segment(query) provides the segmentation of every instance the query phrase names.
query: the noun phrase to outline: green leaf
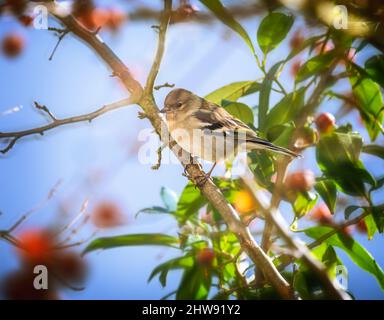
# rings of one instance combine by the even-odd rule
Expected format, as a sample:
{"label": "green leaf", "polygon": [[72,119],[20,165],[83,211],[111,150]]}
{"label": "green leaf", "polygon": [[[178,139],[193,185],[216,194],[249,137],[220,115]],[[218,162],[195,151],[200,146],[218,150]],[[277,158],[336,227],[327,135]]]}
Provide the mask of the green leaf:
{"label": "green leaf", "polygon": [[159,206],[152,206],[154,207],[150,207],[142,209],[137,212],[135,216],[136,218],[140,213],[157,214],[169,214],[170,212],[168,208],[164,208]]}
{"label": "green leaf", "polygon": [[[384,275],[383,271],[369,252],[362,246],[356,241],[352,238],[343,234],[342,232],[338,232],[325,240],[323,242],[331,246],[337,247],[345,251],[354,263],[364,270],[374,275],[380,285],[381,288],[384,289]],[[305,234],[310,237],[314,239],[318,239],[329,233],[333,231],[333,228],[325,226],[317,226],[319,227],[314,227],[304,230]]]}
{"label": "green leaf", "polygon": [[284,61],[279,61],[281,62],[276,63],[269,71],[265,77],[261,86],[261,88],[259,96],[258,119],[258,124],[259,130],[264,131],[265,121],[266,117],[269,107],[269,100],[273,82],[279,69],[283,62]]}
{"label": "green leaf", "polygon": [[371,77],[371,79],[378,83],[382,87],[384,88],[384,55],[377,55],[368,59],[365,63],[365,70],[367,74]]}
{"label": "green leaf", "polygon": [[295,213],[296,217],[300,218],[306,214],[313,208],[317,201],[317,195],[312,192],[298,192],[296,197],[294,201],[292,202],[292,206]]}
{"label": "green leaf", "polygon": [[272,127],[280,124],[284,124],[291,121],[295,119],[296,116],[300,111],[304,104],[305,88],[300,88],[299,90],[291,93],[281,99],[270,111],[267,115],[265,121],[265,131]]}
{"label": "green leaf", "polygon": [[225,109],[227,111],[233,116],[239,119],[245,123],[249,125],[253,125],[254,121],[254,115],[252,109],[247,105],[243,103],[237,102],[226,101],[224,105],[223,106]]}
{"label": "green leaf", "polygon": [[363,152],[369,154],[376,156],[382,159],[384,159],[384,146],[376,145],[364,145],[362,149]]}
{"label": "green leaf", "polygon": [[242,81],[238,82],[234,82],[224,86],[216,90],[205,96],[205,99],[209,101],[217,104],[221,104],[223,99],[224,100],[236,101],[240,98],[254,93],[260,90],[261,84],[255,81]]}
{"label": "green leaf", "polygon": [[268,188],[272,186],[271,178],[275,171],[274,163],[269,154],[264,150],[254,151],[248,153],[249,168],[255,176],[257,183],[264,187]]}
{"label": "green leaf", "polygon": [[203,268],[196,264],[191,268],[186,269],[183,274],[176,296],[176,300],[202,300],[207,299],[210,289],[212,278],[212,273],[210,268]]}
{"label": "green leaf", "polygon": [[182,256],[184,257],[180,257],[173,259],[169,260],[159,265],[153,270],[148,279],[148,283],[149,282],[158,274],[160,274],[159,279],[160,282],[163,287],[167,286],[166,285],[166,281],[168,273],[171,270],[179,269],[188,268],[192,267],[194,262],[193,257],[189,256]]}
{"label": "green leaf", "polygon": [[326,267],[331,278],[335,278],[336,274],[336,267],[342,265],[343,265],[342,261],[340,260],[335,251],[333,247],[325,243],[322,243],[322,244],[312,250],[312,252],[324,265]]}
{"label": "green leaf", "polygon": [[377,232],[377,226],[373,216],[370,214],[364,218],[365,223],[367,227],[367,235],[369,240],[371,240],[376,232]]}
{"label": "green leaf", "polygon": [[359,209],[360,209],[364,207],[354,205],[350,205],[352,206],[349,206],[345,209],[344,214],[345,219],[349,219],[349,218],[353,213],[354,212]]}
{"label": "green leaf", "polygon": [[164,187],[162,187],[160,193],[161,198],[164,204],[169,211],[175,211],[177,206],[178,201],[178,197],[176,193],[172,190]]}
{"label": "green leaf", "polygon": [[333,61],[334,57],[334,49],[323,54],[318,55],[312,58],[306,62],[301,66],[299,71],[296,77],[296,82],[301,82],[307,79],[312,76],[316,76],[318,75],[325,70],[329,68]]}
{"label": "green leaf", "polygon": [[369,78],[360,73],[355,76],[350,76],[350,81],[354,95],[356,99],[357,103],[357,107],[359,111],[364,124],[367,130],[372,141],[374,141],[382,130],[383,116],[383,101],[381,92],[379,87],[377,83],[373,81]]}
{"label": "green leaf", "polygon": [[285,147],[289,147],[292,141],[292,137],[296,129],[293,123],[294,122],[292,122],[281,125],[275,126],[269,129],[267,134],[268,140],[272,141],[275,145]]}
{"label": "green leaf", "polygon": [[197,214],[200,208],[207,204],[207,200],[202,196],[199,190],[195,188],[194,184],[189,182],[183,191],[179,199],[175,213],[176,217],[178,218],[179,222],[184,223],[188,220],[190,216]]}
{"label": "green leaf", "polygon": [[204,4],[219,20],[230,28],[243,38],[245,42],[251,50],[251,51],[255,56],[255,50],[251,40],[249,36],[243,27],[236,21],[228,10],[223,6],[219,0],[200,0],[200,2]]}
{"label": "green leaf", "polygon": [[354,196],[361,196],[365,195],[365,189],[364,182],[373,185],[377,184],[375,180],[365,168],[359,158],[363,143],[360,135],[355,132],[348,132],[347,129],[342,127],[335,131],[322,137],[317,145],[316,152],[317,161],[321,170],[322,170],[326,177],[333,179],[340,190],[347,194]]}
{"label": "green leaf", "polygon": [[337,194],[337,191],[335,183],[330,179],[324,179],[316,182],[315,186],[314,186],[316,191],[317,191],[328,207],[331,213],[333,214],[335,210]]}
{"label": "green leaf", "polygon": [[118,247],[133,246],[151,245],[160,246],[173,246],[179,243],[178,238],[164,234],[128,234],[126,235],[122,235],[110,237],[106,237],[98,238],[92,241],[83,251],[83,255],[89,252],[100,249],[109,249]]}
{"label": "green leaf", "polygon": [[324,38],[324,35],[319,35],[321,36],[314,36],[305,40],[304,41],[299,47],[293,49],[289,55],[288,56],[286,60],[287,61],[291,60],[292,58],[307,48],[315,45],[320,39]]}
{"label": "green leaf", "polygon": [[279,45],[284,39],[286,37],[292,26],[294,21],[293,17],[279,12],[272,12],[263,19],[261,23],[257,32],[257,37],[258,43],[263,53],[266,54],[271,51]]}
{"label": "green leaf", "polygon": [[383,233],[384,229],[384,205],[380,205],[378,206],[370,207],[371,213],[373,217],[377,227],[379,233]]}

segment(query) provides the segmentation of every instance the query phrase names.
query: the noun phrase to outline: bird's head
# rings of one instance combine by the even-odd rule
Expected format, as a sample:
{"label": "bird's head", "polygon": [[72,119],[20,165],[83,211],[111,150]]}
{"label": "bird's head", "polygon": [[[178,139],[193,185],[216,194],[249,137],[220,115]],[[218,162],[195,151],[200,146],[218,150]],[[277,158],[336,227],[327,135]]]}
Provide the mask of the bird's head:
{"label": "bird's head", "polygon": [[176,111],[180,111],[184,108],[193,105],[193,101],[200,98],[191,92],[187,90],[179,88],[172,90],[166,97],[164,103],[164,108],[159,112],[163,113],[167,113]]}

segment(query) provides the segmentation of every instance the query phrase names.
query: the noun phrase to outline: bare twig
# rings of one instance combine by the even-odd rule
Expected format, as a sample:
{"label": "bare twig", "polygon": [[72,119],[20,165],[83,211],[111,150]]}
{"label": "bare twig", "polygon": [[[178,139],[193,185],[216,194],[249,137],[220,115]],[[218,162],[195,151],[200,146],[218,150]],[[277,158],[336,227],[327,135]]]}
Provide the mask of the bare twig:
{"label": "bare twig", "polygon": [[49,61],[52,61],[53,57],[57,50],[60,44],[64,38],[69,32],[69,30],[65,29],[63,30],[55,28],[51,28],[48,30],[54,31],[58,33],[58,40],[49,58]]}
{"label": "bare twig", "polygon": [[167,29],[170,19],[172,11],[172,1],[164,1],[164,10],[162,14],[160,22],[160,26],[158,27],[159,33],[158,47],[156,53],[155,58],[150,71],[146,82],[145,91],[145,95],[153,95],[153,89],[155,80],[158,74],[165,47],[165,38]]}
{"label": "bare twig", "polygon": [[169,84],[167,81],[165,84],[154,86],[155,91],[156,90],[160,90],[160,89],[165,87],[170,88],[172,88],[176,85],[174,84]]}
{"label": "bare twig", "polygon": [[158,170],[160,168],[162,159],[162,150],[167,146],[164,144],[162,144],[158,149],[157,151],[158,159],[157,163],[150,168],[153,170]]}
{"label": "bare twig", "polygon": [[0,139],[11,139],[7,146],[3,149],[0,152],[4,154],[8,152],[15,144],[18,140],[24,137],[37,134],[43,135],[46,131],[65,125],[74,123],[87,121],[90,122],[94,119],[105,113],[122,107],[128,105],[132,104],[131,99],[128,98],[111,104],[106,105],[92,112],[83,115],[60,119],[55,118],[47,107],[41,105],[36,102],[35,103],[36,108],[43,111],[48,114],[52,121],[48,124],[39,127],[26,130],[10,132],[0,132]]}

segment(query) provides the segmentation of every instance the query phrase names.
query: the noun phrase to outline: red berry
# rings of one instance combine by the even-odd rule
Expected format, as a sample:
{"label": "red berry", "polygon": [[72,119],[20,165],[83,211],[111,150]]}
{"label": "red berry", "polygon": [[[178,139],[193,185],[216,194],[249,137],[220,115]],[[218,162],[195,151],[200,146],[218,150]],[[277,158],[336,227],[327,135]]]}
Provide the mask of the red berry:
{"label": "red berry", "polygon": [[297,30],[293,36],[290,40],[289,44],[290,44],[291,49],[298,49],[303,44],[304,40],[305,40],[303,35],[302,34],[301,30]]}
{"label": "red berry", "polygon": [[203,248],[205,249],[201,249],[197,254],[196,259],[199,264],[203,266],[211,266],[215,257],[215,254],[213,249],[209,248]]}
{"label": "red berry", "polygon": [[107,228],[116,227],[123,224],[123,216],[119,207],[111,202],[102,202],[97,205],[92,213],[91,217],[94,225],[100,228]]}
{"label": "red berry", "polygon": [[335,126],[336,120],[334,116],[331,114],[326,112],[317,116],[315,120],[315,123],[320,133],[325,133],[329,132],[333,130]]}
{"label": "red berry", "polygon": [[326,204],[323,203],[315,207],[312,211],[310,215],[311,219],[318,221],[321,224],[331,224],[332,220],[332,215],[329,209]]}
{"label": "red berry", "polygon": [[57,251],[55,256],[52,260],[50,267],[55,271],[55,274],[59,275],[61,278],[71,282],[73,281],[78,282],[85,278],[87,267],[84,260],[77,254],[73,252]]}
{"label": "red berry", "polygon": [[361,219],[356,225],[356,229],[361,233],[362,233],[366,234],[368,230],[367,225],[364,219]]}
{"label": "red berry", "polygon": [[11,34],[6,35],[2,42],[2,50],[5,56],[12,58],[17,56],[21,53],[24,48],[25,44],[25,42],[24,37],[19,34],[15,33],[11,33]]}
{"label": "red berry", "polygon": [[296,61],[292,64],[290,69],[290,73],[292,77],[296,77],[296,76],[298,73],[301,67],[301,62],[298,60]]}
{"label": "red berry", "polygon": [[50,280],[48,280],[48,289],[38,290],[34,288],[33,283],[36,276],[33,272],[33,268],[27,266],[22,269],[23,270],[17,271],[7,275],[2,283],[1,288],[1,292],[3,296],[7,299],[12,300],[58,300],[59,297],[55,289]]}
{"label": "red berry", "polygon": [[285,184],[287,188],[296,191],[307,191],[311,190],[315,183],[315,176],[313,172],[309,170],[302,170],[304,171],[300,171],[289,174],[286,179]]}
{"label": "red berry", "polygon": [[50,258],[51,258],[52,252],[54,246],[53,239],[52,235],[46,230],[34,229],[29,229],[20,234],[18,238],[22,249],[20,253],[23,259],[24,259],[28,262],[35,263],[47,263]]}
{"label": "red berry", "polygon": [[23,26],[28,27],[32,25],[34,18],[30,16],[26,15],[22,15],[18,17],[18,20]]}
{"label": "red berry", "polygon": [[108,14],[108,18],[106,23],[106,27],[107,27],[113,31],[117,31],[121,26],[124,22],[126,17],[122,11],[117,9],[111,9]]}

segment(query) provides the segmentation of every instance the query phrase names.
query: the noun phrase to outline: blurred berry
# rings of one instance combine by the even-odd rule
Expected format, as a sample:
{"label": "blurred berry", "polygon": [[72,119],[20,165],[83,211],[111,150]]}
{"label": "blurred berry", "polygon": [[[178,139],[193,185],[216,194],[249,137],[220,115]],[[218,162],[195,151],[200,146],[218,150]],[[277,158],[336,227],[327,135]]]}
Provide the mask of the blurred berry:
{"label": "blurred berry", "polygon": [[366,234],[368,230],[367,225],[364,219],[361,219],[356,225],[356,230],[360,232],[361,233]]}
{"label": "blurred berry", "polygon": [[12,58],[16,57],[21,54],[23,50],[25,45],[25,41],[23,36],[17,33],[10,33],[5,36],[2,42],[2,51],[4,55],[10,58]]}
{"label": "blurred berry", "polygon": [[305,39],[300,29],[296,31],[291,39],[290,38],[289,44],[291,48],[292,49],[296,49],[300,48],[303,43]]}
{"label": "blurred berry", "polygon": [[22,232],[18,237],[19,242],[21,247],[20,254],[23,259],[28,262],[34,264],[47,264],[52,255],[54,244],[52,235],[46,230],[40,229],[29,229]]}
{"label": "blurred berry", "polygon": [[322,113],[316,117],[315,122],[316,126],[320,133],[327,133],[333,130],[335,126],[336,121],[335,117],[331,114],[327,112],[323,113]]}
{"label": "blurred berry", "polygon": [[246,214],[255,211],[257,208],[257,204],[253,195],[251,191],[248,190],[248,188],[244,188],[241,190],[237,191],[235,196],[234,199],[233,204],[235,208],[238,212],[240,214]]}
{"label": "blurred berry", "polygon": [[36,290],[33,284],[34,280],[37,275],[33,273],[33,268],[25,267],[18,271],[8,274],[4,279],[0,287],[0,291],[5,299],[12,300],[58,300],[59,298],[54,286],[49,279],[48,281],[48,289],[44,289]]}
{"label": "blurred berry", "polygon": [[285,181],[285,185],[289,190],[298,191],[308,191],[312,189],[315,183],[315,177],[314,173],[310,170],[302,170],[304,171],[300,171],[292,173],[287,176]]}
{"label": "blurred berry", "polygon": [[212,266],[215,256],[214,250],[210,248],[204,248],[197,252],[196,258],[197,262],[202,266]]}
{"label": "blurred berry", "polygon": [[120,209],[117,205],[112,202],[102,202],[97,204],[95,208],[92,213],[91,218],[94,225],[99,228],[107,228],[116,227],[122,225],[124,222],[123,216]]}
{"label": "blurred berry", "polygon": [[321,224],[326,225],[328,225],[332,223],[332,215],[328,207],[325,203],[323,203],[317,206],[311,211],[310,216],[311,219],[316,221]]}

